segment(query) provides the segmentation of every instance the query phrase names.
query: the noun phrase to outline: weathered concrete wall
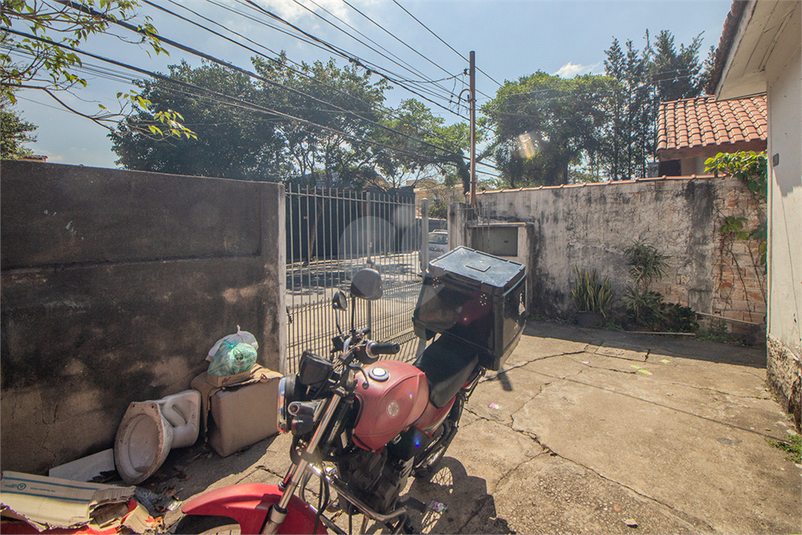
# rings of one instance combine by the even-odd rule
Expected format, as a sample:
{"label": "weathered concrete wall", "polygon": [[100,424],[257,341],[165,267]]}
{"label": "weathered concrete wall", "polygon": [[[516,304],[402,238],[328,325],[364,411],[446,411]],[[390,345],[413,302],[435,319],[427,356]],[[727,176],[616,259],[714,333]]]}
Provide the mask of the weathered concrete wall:
{"label": "weathered concrete wall", "polygon": [[258,337],[260,364],[277,369],[285,341],[284,282],[284,190],[280,185],[13,161],[2,161],[2,179],[2,463],[3,469],[42,473],[50,467],[111,446],[122,415],[130,401],[157,399],[189,388],[191,379],[205,368],[204,356],[215,341],[240,326]]}
{"label": "weathered concrete wall", "polygon": [[[723,291],[729,293],[722,297],[721,279],[731,280],[727,255],[722,254],[721,237],[717,230],[723,217],[740,211],[740,201],[751,194],[735,179],[692,178],[663,179],[487,192],[478,194],[478,212],[485,220],[531,222],[533,226],[531,296],[532,312],[550,317],[572,316],[571,288],[575,278],[574,265],[583,270],[597,269],[602,277],[609,277],[616,296],[620,297],[630,282],[624,251],[635,240],[643,240],[655,246],[662,254],[669,255],[671,269],[662,281],[653,283],[652,289],[661,292],[668,301],[687,305],[699,312],[718,315],[759,324],[765,314],[765,302],[757,298],[735,300],[732,284]],[[749,266],[744,250],[735,250],[736,255],[745,271]],[[455,227],[459,211],[455,204],[450,220]],[[743,293],[754,291],[750,285]]]}

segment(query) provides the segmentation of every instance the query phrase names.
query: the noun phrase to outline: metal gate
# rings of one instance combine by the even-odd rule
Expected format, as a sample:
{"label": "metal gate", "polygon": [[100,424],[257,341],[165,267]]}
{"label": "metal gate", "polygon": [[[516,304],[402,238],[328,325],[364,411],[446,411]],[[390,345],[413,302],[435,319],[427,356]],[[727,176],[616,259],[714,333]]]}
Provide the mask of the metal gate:
{"label": "metal gate", "polygon": [[[354,192],[349,190],[310,188],[295,188],[288,186],[286,197],[286,233],[287,251],[286,284],[287,324],[288,328],[286,373],[296,372],[298,359],[305,349],[326,357],[331,347],[331,338],[337,334],[336,317],[331,305],[332,296],[339,288],[347,293],[353,274],[366,267],[375,269],[382,275],[384,295],[378,302],[356,301],[356,328],[371,327],[371,339],[402,343],[402,351],[396,358],[411,360],[414,356],[416,345],[411,319],[421,285],[419,253],[421,244],[420,219],[416,216],[415,195],[390,195],[380,192]],[[350,327],[350,309],[348,314],[339,313],[340,325],[344,331]]]}

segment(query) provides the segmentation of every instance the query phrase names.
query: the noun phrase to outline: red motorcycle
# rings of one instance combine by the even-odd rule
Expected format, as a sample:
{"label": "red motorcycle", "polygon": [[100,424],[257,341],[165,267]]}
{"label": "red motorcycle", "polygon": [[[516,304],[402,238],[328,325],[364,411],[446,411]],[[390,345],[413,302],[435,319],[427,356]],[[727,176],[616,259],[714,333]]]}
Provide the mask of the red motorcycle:
{"label": "red motorcycle", "polygon": [[[211,533],[347,533],[322,513],[334,505],[332,495],[336,493],[338,507],[349,517],[349,534],[354,513],[383,524],[392,533],[416,533],[399,495],[409,477],[430,478],[457,432],[463,407],[486,370],[477,347],[458,336],[442,335],[430,344],[414,364],[393,360],[379,360],[380,356],[398,353],[398,344],[369,341],[369,331],[354,329],[355,298],[375,300],[382,296],[381,278],[376,271],[365,269],[354,275],[351,286],[351,331],[335,336],[329,359],[305,351],[300,360],[298,373],[282,378],[279,388],[278,414],[280,431],[292,433],[291,467],[280,485],[243,484],[217,489],[187,502],[181,509],[186,516],[178,530],[197,533],[204,527]],[[493,331],[493,314],[485,292],[462,292],[446,290],[429,277],[427,287],[434,292],[416,312],[422,326],[448,325],[453,333],[471,327],[476,333],[485,323],[488,331]],[[316,508],[305,500],[306,488],[313,474],[319,482]],[[343,312],[349,307],[344,292],[336,293],[332,307]],[[208,521],[219,525],[192,523],[193,514],[219,517]],[[516,332],[507,345],[509,349],[516,344],[524,321],[518,317]],[[511,293],[518,301],[522,286]],[[428,329],[420,331],[430,337],[435,333]]]}

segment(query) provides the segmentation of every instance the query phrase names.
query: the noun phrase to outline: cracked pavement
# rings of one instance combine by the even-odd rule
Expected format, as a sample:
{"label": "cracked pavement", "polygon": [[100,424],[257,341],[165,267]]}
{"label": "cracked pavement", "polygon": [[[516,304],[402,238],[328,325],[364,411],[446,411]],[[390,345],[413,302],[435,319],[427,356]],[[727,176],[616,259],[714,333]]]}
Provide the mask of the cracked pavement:
{"label": "cracked pavement", "polygon": [[[458,433],[432,482],[410,480],[405,493],[419,504],[444,503],[448,508],[440,514],[423,507],[412,511],[413,522],[426,533],[802,533],[802,468],[787,459],[785,453],[767,444],[767,439],[786,439],[793,425],[765,388],[765,350],[697,341],[691,338],[584,329],[562,324],[530,322],[519,344],[500,372],[488,372],[468,403]],[[288,467],[289,436],[271,438],[224,460],[204,450],[172,454],[154,485],[174,485],[182,500],[210,488],[240,482],[277,482]],[[180,514],[177,510],[166,517],[167,525],[174,523]],[[368,524],[367,533],[378,533],[380,528]]]}

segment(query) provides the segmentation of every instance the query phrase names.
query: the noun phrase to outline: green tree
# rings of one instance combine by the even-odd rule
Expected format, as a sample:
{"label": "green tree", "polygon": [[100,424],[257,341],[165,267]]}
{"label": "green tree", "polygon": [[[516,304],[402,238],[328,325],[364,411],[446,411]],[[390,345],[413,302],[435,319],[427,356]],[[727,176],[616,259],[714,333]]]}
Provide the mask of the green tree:
{"label": "green tree", "polygon": [[[253,58],[255,76],[211,64],[194,69],[186,63],[170,67],[168,77],[139,82],[142,92],[136,96],[150,103],[147,111],[121,121],[116,132],[112,133],[113,149],[120,157],[118,163],[127,168],[175,173],[290,182],[301,185],[322,184],[329,187],[346,184],[359,189],[368,185],[388,190],[400,187],[409,176],[425,176],[459,170],[454,153],[467,145],[468,134],[465,125],[446,126],[425,106],[413,100],[404,101],[396,111],[383,107],[384,93],[390,85],[385,81],[371,82],[371,73],[351,64],[340,68],[332,61],[290,66],[282,53],[278,59]],[[198,138],[165,143],[156,141],[144,133],[152,114],[171,109],[185,109],[195,121],[189,125],[199,133]],[[436,148],[444,145],[451,151]]]}
{"label": "green tree", "polygon": [[463,155],[469,146],[469,128],[464,122],[446,126],[444,119],[434,116],[430,109],[422,103],[414,99],[408,99],[401,102],[398,108],[385,113],[381,124],[386,128],[376,128],[371,140],[388,146],[399,147],[398,151],[378,151],[376,161],[381,178],[389,187],[400,187],[409,179],[416,181],[423,179],[431,179],[437,176],[446,176],[451,187],[459,179],[465,184],[469,182],[469,172]]}
{"label": "green tree", "polygon": [[[77,69],[82,66],[80,56],[59,44],[73,49],[84,43],[89,36],[108,32],[113,21],[136,22],[138,3],[134,0],[83,0],[76,2],[82,9],[40,0],[4,0],[0,21],[6,29],[16,29],[29,32],[34,38],[23,37],[4,30],[0,38],[4,48],[0,55],[0,78],[5,96],[14,102],[13,89],[34,81],[38,82],[49,78],[50,88],[63,89],[78,84],[86,87],[86,80],[77,75]],[[144,32],[139,41],[148,45],[156,53],[165,52],[149,17],[145,17],[138,25]],[[22,61],[15,61],[11,56],[18,57],[26,58]]]}
{"label": "green tree", "polygon": [[[261,58],[253,58],[255,71],[267,81],[256,81],[258,89],[255,102],[285,114],[284,118],[276,123],[277,136],[284,141],[281,156],[284,179],[316,182],[319,178],[330,187],[336,183],[363,183],[376,173],[372,164],[375,156],[373,147],[364,141],[371,136],[376,123],[381,119],[380,109],[384,101],[384,92],[388,86],[386,81],[371,82],[371,73],[353,65],[338,68],[333,60],[290,67],[283,53],[278,61]],[[276,84],[281,84],[290,90],[280,89]]]}
{"label": "green tree", "polygon": [[605,73],[617,82],[609,99],[611,121],[603,141],[601,160],[611,179],[616,180],[646,175],[646,163],[653,158],[656,150],[656,117],[660,102],[699,96],[703,91],[711,69],[714,52],[712,46],[706,62],[700,63],[701,34],[693,39],[690,45],[681,44],[677,50],[674,36],[668,30],[662,30],[652,45],[648,30],[644,38],[646,43],[643,51],[638,50],[631,40],[626,41],[623,51],[618,40],[614,38],[610,48],[606,52]]}
{"label": "green tree", "polygon": [[[280,149],[282,141],[275,138],[274,127],[277,117],[258,112],[243,105],[242,101],[252,101],[259,90],[247,75],[215,64],[206,64],[194,69],[184,61],[169,67],[169,78],[175,82],[158,79],[137,82],[141,89],[139,97],[149,102],[149,107],[120,121],[116,130],[109,134],[113,150],[119,157],[116,163],[128,169],[143,170],[179,174],[263,180],[277,180],[278,169],[275,151]],[[198,134],[195,138],[176,140],[158,140],[147,131],[156,112],[181,108],[193,120],[189,126]]]}
{"label": "green tree", "polygon": [[592,75],[578,76],[573,79],[564,79],[540,71],[513,82],[508,82],[498,90],[495,98],[483,106],[482,110],[486,118],[483,125],[493,127],[496,138],[493,147],[497,164],[501,169],[503,177],[510,187],[529,185],[552,185],[570,182],[570,167],[588,167],[596,170],[604,131],[608,122],[607,101],[615,82],[609,77]]}
{"label": "green tree", "polygon": [[10,103],[5,95],[0,95],[0,132],[3,136],[0,140],[0,157],[6,159],[16,159],[34,156],[34,154],[32,150],[24,146],[25,143],[36,142],[36,137],[29,134],[35,131],[38,127],[32,123],[25,120],[14,111],[9,108]]}
{"label": "green tree", "polygon": [[702,42],[701,34],[694,37],[690,45],[680,44],[679,50],[676,49],[674,36],[667,30],[663,30],[658,34],[654,43],[649,49],[647,69],[651,84],[654,86],[659,102],[670,101],[699,96],[703,92],[709,75],[704,68],[709,64],[700,62],[699,53]]}

